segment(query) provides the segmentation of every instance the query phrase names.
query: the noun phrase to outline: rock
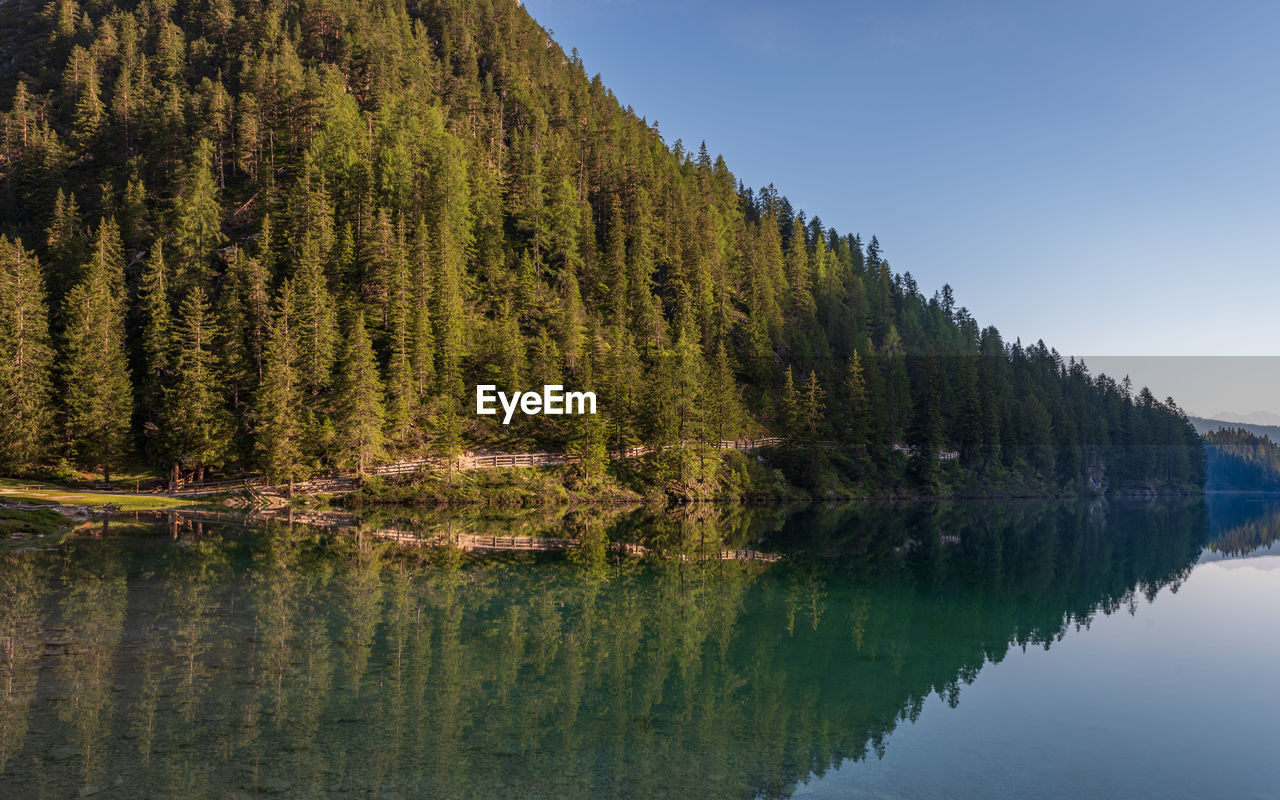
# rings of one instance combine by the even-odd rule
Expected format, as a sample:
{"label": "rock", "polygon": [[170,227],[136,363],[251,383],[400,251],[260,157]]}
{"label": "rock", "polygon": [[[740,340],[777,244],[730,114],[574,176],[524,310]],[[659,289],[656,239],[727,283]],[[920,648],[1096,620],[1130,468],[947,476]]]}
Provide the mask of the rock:
{"label": "rock", "polygon": [[95,795],[99,792],[99,788],[95,785],[87,784],[80,788],[77,796],[83,798]]}

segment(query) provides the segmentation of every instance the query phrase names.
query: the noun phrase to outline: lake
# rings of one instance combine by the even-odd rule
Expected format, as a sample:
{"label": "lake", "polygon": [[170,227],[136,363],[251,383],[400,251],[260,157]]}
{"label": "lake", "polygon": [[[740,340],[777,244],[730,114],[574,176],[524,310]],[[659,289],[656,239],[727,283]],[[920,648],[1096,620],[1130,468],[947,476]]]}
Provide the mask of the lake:
{"label": "lake", "polygon": [[122,517],[87,525],[54,550],[0,551],[0,797],[744,798],[1272,798],[1280,796],[1280,625],[1280,502],[1256,498],[1214,497],[1154,501],[1068,502],[1027,501],[647,512],[633,509],[502,515],[241,518],[173,513]]}

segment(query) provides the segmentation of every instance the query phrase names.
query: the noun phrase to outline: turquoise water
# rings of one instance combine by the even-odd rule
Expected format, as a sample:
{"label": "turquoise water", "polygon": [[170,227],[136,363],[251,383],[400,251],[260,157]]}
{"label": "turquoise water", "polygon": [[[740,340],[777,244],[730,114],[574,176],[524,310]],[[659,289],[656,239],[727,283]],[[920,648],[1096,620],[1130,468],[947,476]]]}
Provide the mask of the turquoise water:
{"label": "turquoise water", "polygon": [[[509,518],[364,519],[357,528],[327,530],[280,522],[207,521],[179,515],[120,519],[86,528],[57,550],[0,553],[0,797],[459,797],[1271,798],[1280,796],[1279,550],[1280,508],[1270,502],[1215,498],[1144,503],[981,503],[872,509],[838,507],[661,516],[638,512]],[[557,542],[543,551],[404,547],[381,538],[389,527],[461,543],[517,533]]]}

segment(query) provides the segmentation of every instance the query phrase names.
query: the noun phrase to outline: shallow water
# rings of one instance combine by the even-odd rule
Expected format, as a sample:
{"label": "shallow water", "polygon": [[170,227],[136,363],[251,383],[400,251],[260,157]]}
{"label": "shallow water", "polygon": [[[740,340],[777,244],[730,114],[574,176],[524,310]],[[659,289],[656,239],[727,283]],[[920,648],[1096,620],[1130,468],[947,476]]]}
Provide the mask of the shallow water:
{"label": "shallow water", "polygon": [[[1280,508],[1268,501],[1216,498],[1135,504],[981,503],[872,509],[830,507],[656,517],[642,512],[515,518],[368,519],[337,532],[282,522],[209,521],[180,515],[119,519],[81,531],[59,550],[0,554],[0,797],[196,797],[973,797],[1276,797],[1280,791],[1274,748],[1280,737],[1279,557],[1269,550],[1280,530]],[[548,545],[540,551],[409,547],[383,540],[389,528],[474,547],[484,536],[529,535]]]}

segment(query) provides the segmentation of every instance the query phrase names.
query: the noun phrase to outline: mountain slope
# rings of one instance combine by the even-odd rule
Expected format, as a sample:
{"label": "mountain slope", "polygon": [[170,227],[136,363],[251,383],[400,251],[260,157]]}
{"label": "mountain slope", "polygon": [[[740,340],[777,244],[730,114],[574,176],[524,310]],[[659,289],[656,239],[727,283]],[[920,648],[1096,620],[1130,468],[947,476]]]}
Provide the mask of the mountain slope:
{"label": "mountain slope", "polygon": [[1199,434],[1204,435],[1215,431],[1240,429],[1248,432],[1258,437],[1268,437],[1273,441],[1280,441],[1280,426],[1233,422],[1220,419],[1208,419],[1189,415],[1188,419]]}
{"label": "mountain slope", "polygon": [[[1204,480],[1198,439],[1177,407],[1063,360],[1044,344],[1005,343],[995,328],[979,326],[946,287],[929,298],[908,274],[892,272],[877,240],[839,233],[798,212],[771,186],[756,192],[740,186],[722,160],[663,138],[557,46],[517,3],[502,0],[372,0],[144,2],[10,0],[4,22],[0,98],[7,97],[0,182],[5,281],[38,273],[40,288],[5,303],[0,348],[53,347],[57,354],[47,401],[9,424],[30,445],[1,459],[10,470],[67,456],[83,467],[111,466],[139,453],[151,463],[195,470],[263,469],[279,480],[427,449],[447,456],[469,447],[570,449],[584,455],[583,476],[600,477],[607,452],[643,442],[659,449],[651,479],[672,487],[716,484],[719,440],[768,431],[803,444],[834,439],[849,447],[840,456],[802,445],[784,461],[817,492],[832,481],[872,486],[1082,486],[1089,469],[1104,467],[1112,487],[1187,488]],[[554,382],[599,393],[598,417],[519,418],[509,426],[470,413],[474,383],[520,389]],[[17,396],[30,378],[0,372],[0,395]],[[48,318],[49,334],[30,333],[13,320]],[[934,452],[958,449],[959,467],[940,466]]]}

